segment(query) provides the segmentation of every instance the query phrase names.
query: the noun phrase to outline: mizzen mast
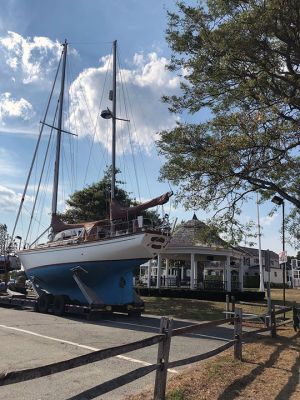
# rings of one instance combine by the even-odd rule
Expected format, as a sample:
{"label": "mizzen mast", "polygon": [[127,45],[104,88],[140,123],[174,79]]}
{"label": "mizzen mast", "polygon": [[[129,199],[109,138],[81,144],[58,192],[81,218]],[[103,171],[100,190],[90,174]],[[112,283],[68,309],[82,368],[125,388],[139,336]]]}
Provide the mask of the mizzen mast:
{"label": "mizzen mast", "polygon": [[[115,187],[116,165],[116,96],[116,75],[117,77],[116,62],[117,42],[116,39],[113,43],[113,71],[112,88],[112,92],[110,98],[112,101],[112,157],[112,161],[111,182],[111,205],[115,197]],[[110,219],[112,222],[112,209],[110,206]]]}
{"label": "mizzen mast", "polygon": [[65,79],[66,64],[67,48],[68,44],[65,39],[63,46],[63,59],[61,79],[61,88],[59,100],[59,108],[58,123],[57,132],[56,151],[56,155],[54,173],[53,189],[52,202],[52,216],[56,215],[57,211],[57,204],[59,176],[60,155],[61,139],[62,128],[63,106],[64,97]]}

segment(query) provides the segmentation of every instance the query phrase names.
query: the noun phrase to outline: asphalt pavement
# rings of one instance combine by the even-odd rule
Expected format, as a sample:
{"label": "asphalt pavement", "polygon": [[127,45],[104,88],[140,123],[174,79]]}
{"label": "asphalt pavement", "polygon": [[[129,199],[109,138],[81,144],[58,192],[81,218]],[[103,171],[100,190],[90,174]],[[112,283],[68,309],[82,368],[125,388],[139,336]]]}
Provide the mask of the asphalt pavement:
{"label": "asphalt pavement", "polygon": [[[106,319],[91,321],[75,317],[58,317],[48,314],[41,314],[26,310],[17,310],[9,308],[0,308],[0,340],[1,346],[0,373],[35,367],[68,359],[94,351],[132,342],[152,336],[159,332],[160,317],[146,315],[139,318],[130,318],[125,315],[118,314]],[[157,355],[157,345],[156,345],[105,360],[53,375],[25,382],[0,387],[0,399],[11,400],[65,400],[109,380],[143,366],[155,363]],[[195,333],[172,338],[170,361],[187,358],[197,354],[201,354],[218,347],[227,341],[233,339],[233,333],[232,326],[224,325],[219,327],[208,328]],[[110,399],[119,400],[130,394],[137,393],[154,384],[155,371],[148,375],[127,385],[94,399]],[[189,325],[196,321],[180,320],[174,320],[174,328]],[[178,374],[185,366],[169,371],[169,376]],[[82,400],[87,398],[82,395]]]}

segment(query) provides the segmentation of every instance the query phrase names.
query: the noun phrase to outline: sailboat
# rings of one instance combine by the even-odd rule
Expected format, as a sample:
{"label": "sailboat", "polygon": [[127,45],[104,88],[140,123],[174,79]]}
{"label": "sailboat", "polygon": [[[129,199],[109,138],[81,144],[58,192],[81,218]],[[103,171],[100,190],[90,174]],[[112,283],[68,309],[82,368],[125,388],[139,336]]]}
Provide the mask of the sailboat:
{"label": "sailboat", "polygon": [[[128,208],[122,208],[115,198],[116,172],[116,122],[117,118],[116,111],[116,54],[117,42],[113,41],[113,75],[112,90],[109,97],[112,102],[112,110],[107,109],[100,114],[104,119],[112,119],[112,170],[110,204],[110,215],[108,220],[91,221],[74,224],[67,224],[60,219],[57,210],[61,136],[64,131],[62,124],[66,61],[68,44],[65,40],[62,53],[61,83],[58,120],[57,127],[51,126],[57,131],[56,144],[56,154],[54,174],[52,202],[52,215],[51,219],[49,241],[43,244],[35,243],[28,248],[19,251],[18,255],[28,277],[33,283],[35,289],[39,295],[39,304],[40,310],[45,312],[52,307],[58,314],[63,310],[64,304],[93,305],[104,309],[115,310],[128,310],[141,309],[142,302],[135,293],[133,286],[133,270],[162,251],[168,243],[170,230],[165,227],[156,228],[145,226],[141,212],[151,207],[164,204],[168,201],[172,193],[166,193],[150,201]],[[18,214],[19,217],[29,180],[28,176]],[[43,124],[47,125],[44,119]]]}

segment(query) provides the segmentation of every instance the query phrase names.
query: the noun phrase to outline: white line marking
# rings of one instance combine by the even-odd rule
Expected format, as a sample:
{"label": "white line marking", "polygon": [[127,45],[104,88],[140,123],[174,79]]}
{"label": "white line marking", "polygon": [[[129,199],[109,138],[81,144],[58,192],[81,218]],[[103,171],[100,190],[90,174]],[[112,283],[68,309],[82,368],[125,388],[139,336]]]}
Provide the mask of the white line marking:
{"label": "white line marking", "polygon": [[[19,328],[4,325],[0,325],[0,327],[28,334],[39,337],[58,342],[67,344],[81,348],[93,351],[97,351],[101,350],[101,349],[69,341],[62,339],[51,337],[26,330]],[[135,363],[137,363],[145,366],[152,365],[152,364],[147,362],[136,359],[130,357],[119,355],[118,355],[114,357]],[[176,374],[180,373],[177,370],[173,369],[168,369],[168,371]]]}
{"label": "white line marking", "polygon": [[[148,328],[152,329],[153,330],[158,331],[158,328],[152,326],[140,324],[125,322],[116,321],[112,320],[103,320],[103,322],[112,322],[117,324],[133,326]],[[221,338],[223,337],[218,337],[210,335],[201,334],[193,333],[188,333],[183,336],[196,336],[211,339],[228,342],[232,340],[231,339]]]}

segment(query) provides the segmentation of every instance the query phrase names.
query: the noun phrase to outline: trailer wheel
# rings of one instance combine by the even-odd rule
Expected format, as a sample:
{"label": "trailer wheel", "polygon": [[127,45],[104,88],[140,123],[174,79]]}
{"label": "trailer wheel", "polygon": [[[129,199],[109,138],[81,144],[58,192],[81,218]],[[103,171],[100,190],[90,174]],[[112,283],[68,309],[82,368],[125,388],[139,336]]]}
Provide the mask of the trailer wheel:
{"label": "trailer wheel", "polygon": [[65,305],[70,301],[68,296],[64,295],[56,295],[58,296],[54,296],[53,307],[53,313],[58,316],[62,316],[64,314],[65,310]]}
{"label": "trailer wheel", "polygon": [[49,309],[50,306],[53,300],[53,296],[50,294],[44,293],[38,298],[37,305],[37,311],[43,313],[48,313]]}
{"label": "trailer wheel", "polygon": [[140,310],[129,310],[131,311],[127,311],[129,312],[127,313],[129,317],[141,317],[141,315],[142,311]]}

